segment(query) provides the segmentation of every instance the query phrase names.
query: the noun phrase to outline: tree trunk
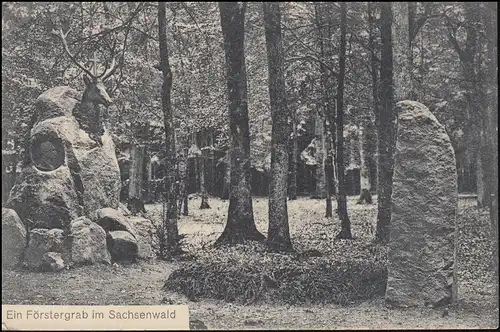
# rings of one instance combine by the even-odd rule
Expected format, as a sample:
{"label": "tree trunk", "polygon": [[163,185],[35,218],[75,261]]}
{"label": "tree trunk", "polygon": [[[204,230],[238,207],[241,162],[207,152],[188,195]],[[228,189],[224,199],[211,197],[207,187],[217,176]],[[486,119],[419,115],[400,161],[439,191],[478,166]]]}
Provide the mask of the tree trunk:
{"label": "tree trunk", "polygon": [[414,72],[413,44],[419,28],[416,23],[416,10],[417,2],[408,2],[407,8],[408,28],[408,41],[407,48],[408,82],[408,99],[418,101],[418,95],[417,91],[421,93],[420,89],[417,88],[416,83]]}
{"label": "tree trunk", "polygon": [[[315,15],[318,32],[318,42],[320,50],[320,56],[322,63],[320,68],[321,78],[321,83],[323,94],[323,107],[324,111],[323,118],[322,138],[320,142],[323,144],[322,153],[322,162],[323,173],[319,175],[322,180],[324,175],[324,186],[320,183],[320,191],[321,195],[323,190],[326,200],[326,206],[325,217],[333,217],[331,184],[334,178],[333,156],[335,147],[334,146],[335,142],[334,135],[335,130],[334,115],[334,98],[332,94],[334,90],[333,80],[331,71],[323,64],[327,63],[331,67],[333,67],[332,59],[333,55],[331,43],[325,42],[333,38],[331,33],[332,25],[330,9],[330,5],[328,3],[325,8],[321,8],[321,4],[315,3]],[[325,16],[328,18],[324,21]]]}
{"label": "tree trunk", "polygon": [[326,193],[326,206],[325,217],[329,218],[333,217],[332,197],[332,193],[331,186],[333,179],[333,162],[332,139],[332,135],[328,133],[326,139],[327,153],[327,157],[325,163],[325,171]]}
{"label": "tree trunk", "polygon": [[[231,173],[231,169],[229,161],[229,158],[226,163],[224,165],[224,173],[223,184],[223,188],[221,196],[222,199],[225,200],[229,198],[230,185]],[[227,153],[229,154],[229,150]]]}
{"label": "tree trunk", "polygon": [[198,157],[194,157],[193,160],[194,176],[194,192],[199,192],[199,191],[200,185],[199,187],[200,181],[200,174],[199,159]]}
{"label": "tree trunk", "polygon": [[410,55],[409,24],[409,10],[407,2],[394,2],[391,4],[393,13],[392,28],[393,62],[394,92],[395,102],[399,101],[409,99],[412,89],[411,84],[409,63]]}
{"label": "tree trunk", "polygon": [[143,194],[143,201],[146,203],[150,203],[152,200],[152,192],[151,188],[152,178],[152,167],[151,163],[150,152],[146,147],[145,170],[144,184],[143,187],[144,187]]}
{"label": "tree trunk", "polygon": [[369,158],[369,154],[367,151],[368,144],[366,144],[366,130],[362,124],[359,128],[359,140],[360,162],[360,196],[358,200],[358,204],[362,204],[365,202],[372,205],[372,200],[370,192],[370,183]]}
{"label": "tree trunk", "polygon": [[230,149],[231,178],[230,183],[228,218],[224,231],[216,241],[214,245],[242,243],[246,240],[264,240],[265,238],[257,229],[254,221],[250,182],[250,138],[248,118],[247,89],[244,49],[244,17],[246,6],[246,2],[220,2],[219,7],[221,19],[221,25],[224,41],[227,76],[227,83],[229,107]]}
{"label": "tree trunk", "polygon": [[206,179],[205,168],[207,159],[207,155],[206,146],[207,148],[206,132],[202,132],[201,153],[201,157],[199,161],[199,170],[200,186],[201,200],[200,209],[210,209],[210,206],[208,202],[208,197],[206,185]]}
{"label": "tree trunk", "polygon": [[263,2],[264,19],[269,79],[269,91],[272,121],[271,162],[269,189],[269,220],[267,246],[273,250],[293,250],[289,232],[287,205],[288,163],[288,145],[289,127],[288,123],[289,115],[287,108],[284,73],[284,60],[281,30],[280,2]]}
{"label": "tree trunk", "polygon": [[182,214],[187,217],[188,213],[188,208],[187,203],[188,201],[187,196],[188,176],[187,172],[188,158],[187,160],[188,153],[188,149],[184,147],[180,160],[178,161],[179,183],[178,211],[178,214]]}
{"label": "tree trunk", "polygon": [[377,189],[377,144],[378,140],[377,131],[376,127],[371,118],[367,124],[364,131],[365,135],[365,149],[367,166],[369,171],[369,175],[370,187],[369,189],[370,193],[376,193]]}
{"label": "tree trunk", "polygon": [[325,144],[324,125],[324,121],[318,109],[316,114],[315,123],[315,138],[316,136],[315,145],[315,158],[319,164],[316,168],[316,188],[314,198],[322,199],[326,199],[326,187],[325,164],[326,159],[325,152]]}
{"label": "tree trunk", "polygon": [[[478,58],[479,51],[482,47],[479,44],[479,32],[480,18],[481,14],[478,10],[478,6],[474,3],[464,2],[465,20],[462,25],[465,31],[465,45],[462,49],[456,37],[456,28],[450,22],[446,22],[449,30],[448,39],[459,57],[463,70],[463,79],[460,84],[460,87],[465,90],[465,96],[467,104],[468,134],[468,144],[473,150],[475,156],[473,160],[481,159],[482,140],[481,135],[482,127],[481,122],[484,117],[483,109],[484,107],[482,92],[481,80],[478,74],[480,64]],[[490,197],[488,191],[489,187],[483,182],[484,170],[480,170],[482,167],[482,161],[476,164],[476,176],[478,195],[478,206],[487,205]],[[478,172],[483,171],[483,174],[478,174]]]}
{"label": "tree trunk", "polygon": [[146,146],[142,145],[134,144],[131,150],[131,159],[129,183],[129,198],[135,198],[140,199],[142,202],[144,198],[143,192],[145,175],[143,170],[145,169],[144,165],[146,154]]}
{"label": "tree trunk", "polygon": [[162,94],[162,108],[164,121],[166,145],[165,146],[166,151],[165,166],[165,200],[163,204],[164,215],[163,216],[163,230],[165,237],[165,242],[164,246],[165,252],[160,254],[169,261],[174,256],[180,253],[179,239],[177,221],[178,216],[177,211],[177,202],[175,180],[176,151],[175,146],[175,135],[173,121],[173,114],[171,102],[172,74],[170,67],[168,56],[167,36],[166,27],[166,2],[158,2],[158,9],[159,40],[160,56],[160,66],[163,75]]}
{"label": "tree trunk", "polygon": [[215,184],[216,178],[216,167],[215,140],[215,134],[213,131],[211,134],[211,147],[212,147],[210,151],[210,178],[209,191],[213,197],[216,195],[216,188]]}
{"label": "tree trunk", "polygon": [[288,192],[289,200],[295,200],[297,197],[297,181],[298,159],[298,139],[297,135],[298,135],[297,127],[296,114],[292,118],[292,137],[291,141],[292,145],[291,157],[290,174],[290,183],[288,188]]}
{"label": "tree trunk", "polygon": [[[476,151],[475,165],[476,173],[476,183],[477,201],[478,207],[482,208],[485,207],[486,199],[486,185],[484,181],[483,166],[483,164],[481,158],[481,153],[480,151]],[[482,143],[483,139],[480,139],[480,143],[478,144],[482,145]],[[481,132],[479,135],[482,136]]]}
{"label": "tree trunk", "polygon": [[[368,19],[369,37],[370,59],[370,71],[372,83],[372,93],[373,113],[375,117],[375,126],[374,130],[375,134],[373,138],[376,139],[375,150],[377,150],[378,140],[380,105],[379,85],[378,76],[379,68],[377,60],[378,57],[376,47],[377,45],[375,41],[375,16],[374,9],[372,6],[373,2],[368,2]],[[378,161],[375,159],[370,162],[371,178],[371,191],[376,191],[378,187]]]}
{"label": "tree trunk", "polygon": [[486,80],[485,113],[482,124],[484,132],[485,144],[486,149],[481,153],[483,159],[485,182],[490,187],[488,191],[491,194],[488,202],[492,229],[493,245],[493,262],[495,277],[495,290],[493,296],[496,311],[498,314],[499,302],[499,259],[498,250],[499,246],[498,231],[498,126],[498,103],[497,58],[498,37],[497,16],[497,2],[489,2],[484,4],[485,8],[484,22],[485,28],[487,57],[486,55]]}
{"label": "tree trunk", "polygon": [[206,161],[205,152],[202,152],[202,156],[200,162],[199,160],[200,170],[200,182],[201,202],[200,209],[210,209],[210,205],[208,203],[208,197],[205,184],[205,163]]}
{"label": "tree trunk", "polygon": [[380,76],[380,102],[381,106],[379,116],[378,141],[378,186],[377,190],[378,200],[378,208],[376,232],[376,240],[381,243],[387,243],[389,239],[389,226],[391,218],[391,206],[393,163],[393,153],[395,140],[394,129],[394,117],[393,110],[394,98],[393,93],[392,64],[392,39],[391,34],[392,16],[391,3],[387,2],[380,3],[381,15],[381,38],[382,46]]}
{"label": "tree trunk", "polygon": [[347,6],[345,2],[340,2],[341,18],[340,33],[339,72],[337,95],[337,109],[335,122],[336,128],[336,146],[335,161],[337,169],[338,181],[337,206],[337,212],[341,222],[341,231],[336,237],[340,239],[352,239],[351,228],[347,208],[346,184],[343,153],[344,155],[343,123],[344,111],[343,107],[344,89],[344,84],[346,67],[345,63],[346,57],[346,32],[347,24],[346,20],[347,12]]}

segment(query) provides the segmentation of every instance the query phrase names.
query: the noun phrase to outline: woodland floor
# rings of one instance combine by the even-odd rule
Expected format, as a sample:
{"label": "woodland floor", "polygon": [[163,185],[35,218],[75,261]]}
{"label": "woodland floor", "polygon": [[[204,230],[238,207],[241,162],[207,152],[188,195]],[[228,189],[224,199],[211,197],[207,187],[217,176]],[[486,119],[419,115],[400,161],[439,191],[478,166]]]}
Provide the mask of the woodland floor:
{"label": "woodland floor", "polygon": [[[491,304],[493,287],[490,227],[487,216],[478,212],[473,199],[460,199],[459,208],[460,245],[459,250],[459,303],[449,309],[449,314],[443,317],[443,312],[431,309],[387,309],[381,297],[355,305],[341,306],[332,304],[322,305],[281,305],[261,304],[243,305],[208,299],[199,299],[195,302],[189,301],[180,295],[163,292],[162,287],[169,274],[183,263],[181,262],[168,263],[161,261],[142,262],[125,266],[85,266],[57,273],[35,273],[23,271],[2,271],[2,304],[119,305],[157,305],[172,299],[176,304],[189,304],[190,316],[201,320],[211,329],[401,329],[405,328],[416,329],[442,328],[459,329],[494,328],[498,326],[498,320]],[[338,230],[338,224],[324,218],[324,200],[299,199],[289,202],[290,233],[297,249],[323,248],[322,252],[328,251],[329,243]],[[189,201],[190,216],[180,218],[179,225],[180,234],[187,234],[187,249],[194,252],[213,241],[223,229],[226,218],[228,202],[210,198],[210,210],[199,210],[200,199],[195,197]],[[355,197],[351,197],[348,202],[353,234],[357,237],[352,243],[366,242],[370,235],[370,221],[376,216],[376,205],[365,206],[355,205]],[[267,198],[254,198],[254,211],[257,227],[263,233],[267,233]],[[146,207],[152,216],[159,214],[161,206],[151,205]],[[320,225],[316,230],[310,225]]]}

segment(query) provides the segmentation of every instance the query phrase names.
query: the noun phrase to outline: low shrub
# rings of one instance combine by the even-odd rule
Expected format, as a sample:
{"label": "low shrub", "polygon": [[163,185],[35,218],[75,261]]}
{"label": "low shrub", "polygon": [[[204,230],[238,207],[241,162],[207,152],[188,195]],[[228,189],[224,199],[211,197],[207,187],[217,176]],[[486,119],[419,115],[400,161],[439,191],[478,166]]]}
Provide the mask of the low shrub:
{"label": "low shrub", "polygon": [[198,257],[196,261],[187,263],[170,275],[164,286],[165,290],[180,292],[190,298],[211,298],[243,303],[263,302],[296,304],[305,303],[334,303],[344,305],[366,300],[384,294],[387,276],[387,272],[384,260],[377,259],[377,256],[357,257],[342,259],[331,254],[320,257],[303,257],[299,254],[285,254],[266,252],[262,245],[254,243],[229,247],[208,250]]}

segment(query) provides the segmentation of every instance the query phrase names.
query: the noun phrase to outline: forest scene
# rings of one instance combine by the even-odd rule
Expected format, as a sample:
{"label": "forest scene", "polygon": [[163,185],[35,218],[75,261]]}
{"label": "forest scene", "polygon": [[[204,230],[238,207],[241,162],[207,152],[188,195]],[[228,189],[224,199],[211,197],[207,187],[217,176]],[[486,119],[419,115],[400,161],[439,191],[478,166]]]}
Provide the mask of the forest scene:
{"label": "forest scene", "polygon": [[2,2],[2,305],[189,305],[189,329],[469,329],[498,327],[498,123],[497,2]]}

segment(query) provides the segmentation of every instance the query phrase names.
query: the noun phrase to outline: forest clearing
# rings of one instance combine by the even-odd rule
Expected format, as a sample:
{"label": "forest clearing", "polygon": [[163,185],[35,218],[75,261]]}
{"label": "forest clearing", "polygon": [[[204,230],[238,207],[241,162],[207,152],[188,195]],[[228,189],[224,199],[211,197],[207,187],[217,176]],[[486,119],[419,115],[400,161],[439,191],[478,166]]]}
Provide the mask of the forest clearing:
{"label": "forest clearing", "polygon": [[[491,310],[491,298],[493,290],[493,275],[491,265],[491,242],[488,236],[490,226],[486,216],[479,216],[474,200],[465,198],[459,201],[460,210],[459,219],[461,242],[459,265],[460,280],[458,305],[449,309],[449,314],[443,317],[443,311],[430,308],[406,309],[390,309],[385,306],[382,294],[370,300],[345,306],[332,304],[240,303],[213,299],[201,298],[191,301],[178,293],[161,290],[171,272],[184,262],[167,262],[156,260],[121,266],[108,266],[102,265],[81,267],[59,273],[35,273],[20,271],[5,271],[2,277],[2,303],[16,304],[111,305],[154,305],[171,302],[189,304],[191,317],[202,320],[209,329],[290,329],[294,328],[365,329],[442,329],[486,329],[495,327],[496,322]],[[316,248],[337,259],[344,255],[349,256],[348,250],[369,243],[366,224],[376,211],[376,206],[356,205],[352,196],[349,201],[351,208],[349,212],[353,215],[353,228],[359,237],[354,244],[338,244],[334,252],[329,244],[336,227],[316,212],[322,202],[318,200],[300,199],[293,202],[289,206],[292,238],[297,247],[304,249]],[[179,222],[180,234],[187,234],[187,246],[192,254],[202,253],[201,246],[212,242],[223,229],[224,220],[219,210],[226,211],[227,202],[211,198],[212,210],[193,209],[193,215],[182,217]],[[256,223],[259,230],[265,233],[267,206],[266,198],[254,198]],[[309,227],[314,223],[331,224],[325,231],[325,236],[318,236],[316,227]],[[148,210],[159,212],[161,206],[147,206]],[[196,207],[200,202],[200,197],[189,201]]]}

